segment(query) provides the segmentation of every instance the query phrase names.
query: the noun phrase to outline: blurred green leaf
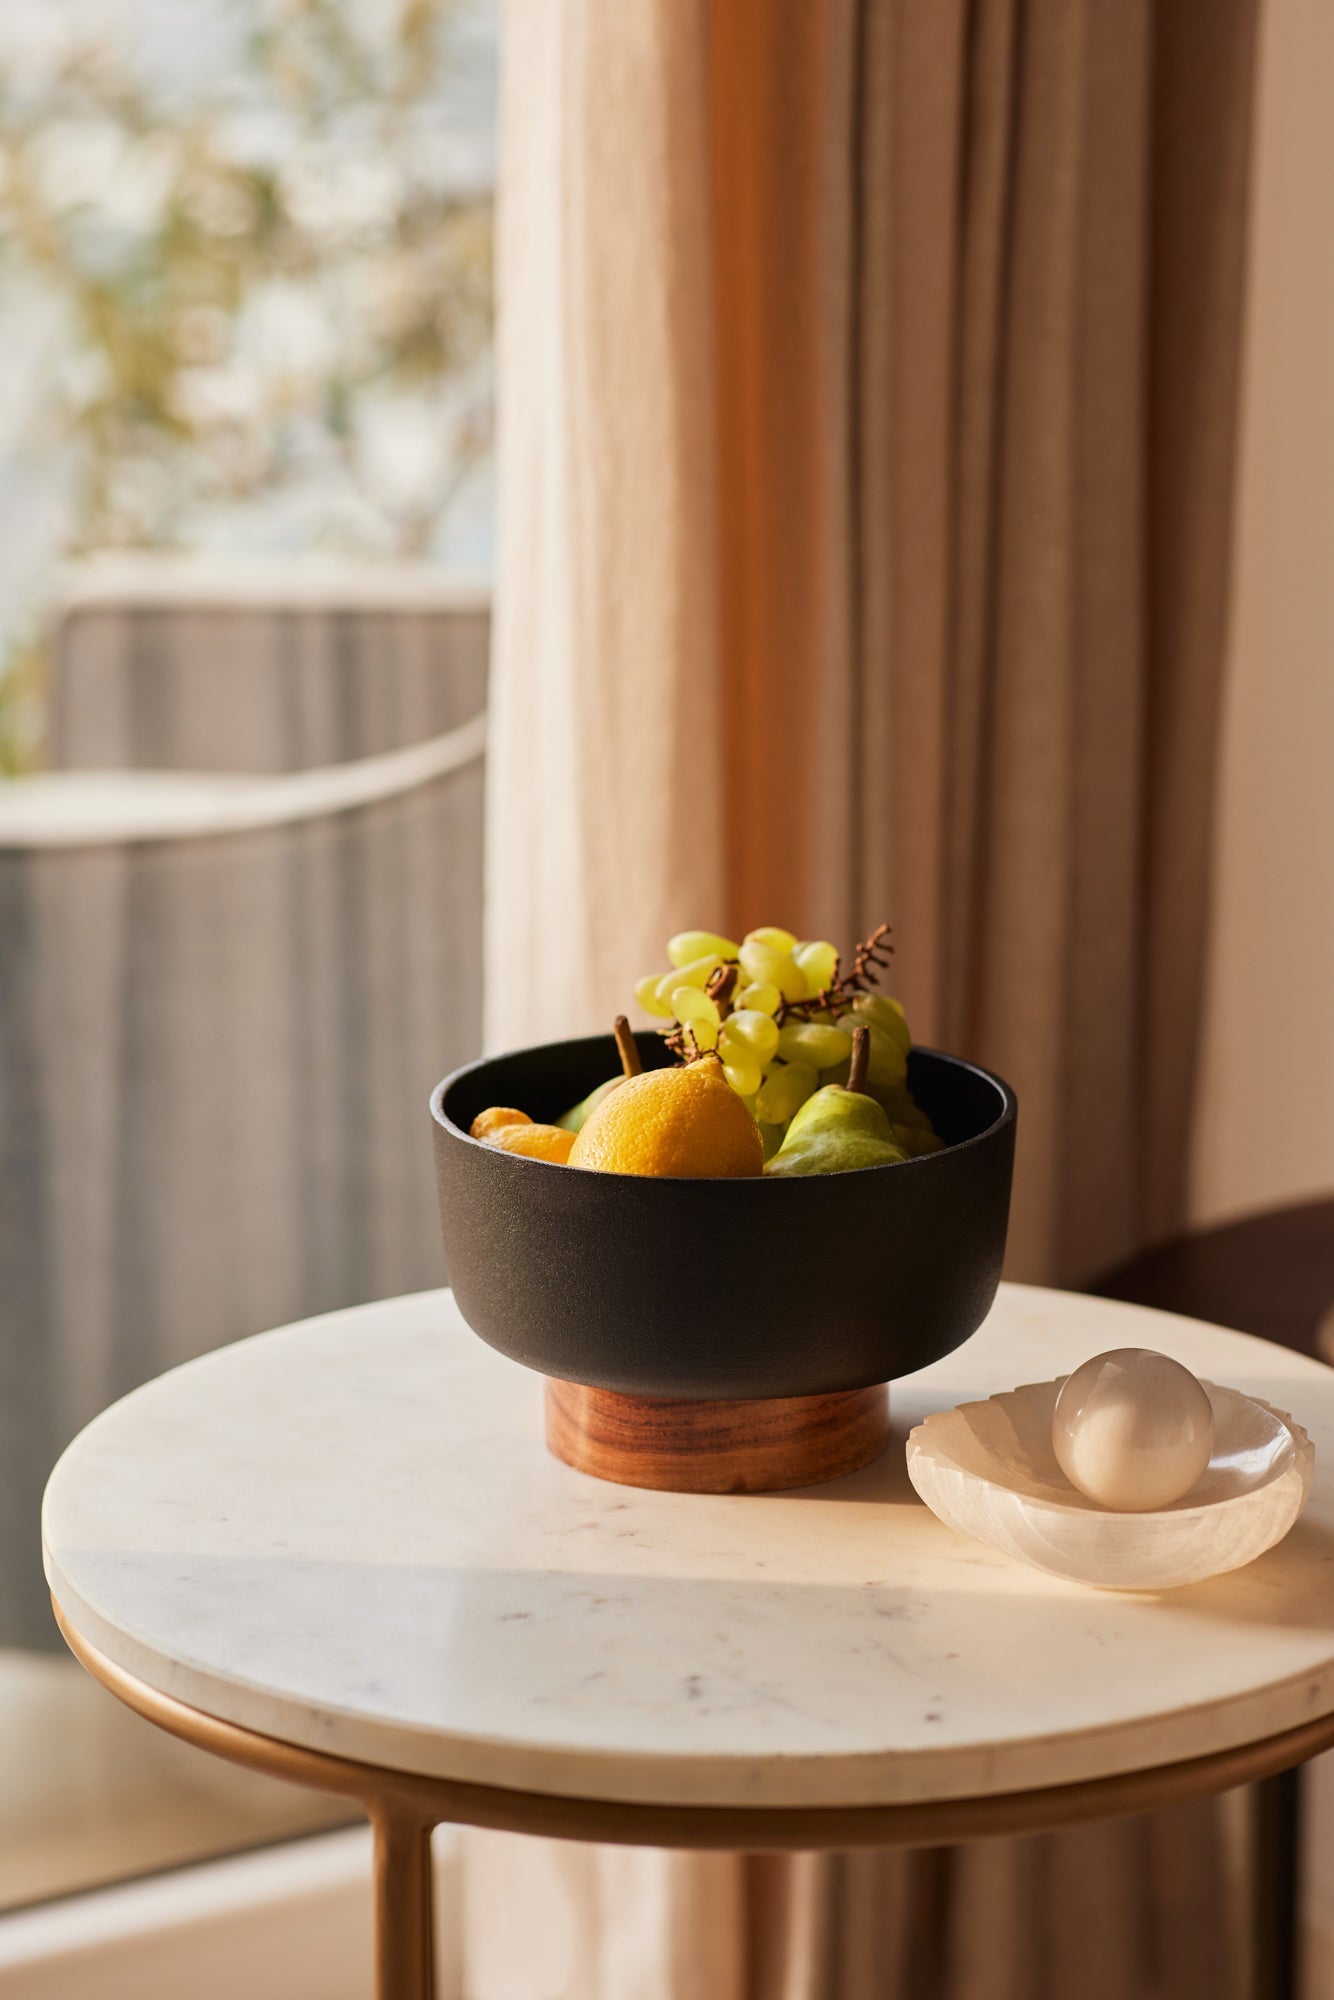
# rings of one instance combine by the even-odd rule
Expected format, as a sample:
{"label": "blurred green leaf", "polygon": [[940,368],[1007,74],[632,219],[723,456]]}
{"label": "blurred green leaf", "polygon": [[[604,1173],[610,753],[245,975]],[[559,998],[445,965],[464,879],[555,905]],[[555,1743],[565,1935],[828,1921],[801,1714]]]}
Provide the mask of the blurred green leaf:
{"label": "blurred green leaf", "polygon": [[[30,297],[65,330],[27,416],[33,454],[65,454],[72,469],[66,539],[50,555],[107,547],[176,545],[212,507],[260,509],[286,495],[330,495],[325,529],[316,503],[311,534],[420,553],[468,467],[488,445],[492,275],[491,195],[451,174],[441,91],[454,58],[452,0],[406,0],[386,31],[356,0],[230,0],[244,61],[195,101],[171,104],[135,70],[134,51],[88,33],[39,81],[0,71],[0,283]],[[31,608],[0,639],[0,770],[23,763],[41,674],[40,620]],[[404,401],[419,406],[420,424],[403,424]]]}

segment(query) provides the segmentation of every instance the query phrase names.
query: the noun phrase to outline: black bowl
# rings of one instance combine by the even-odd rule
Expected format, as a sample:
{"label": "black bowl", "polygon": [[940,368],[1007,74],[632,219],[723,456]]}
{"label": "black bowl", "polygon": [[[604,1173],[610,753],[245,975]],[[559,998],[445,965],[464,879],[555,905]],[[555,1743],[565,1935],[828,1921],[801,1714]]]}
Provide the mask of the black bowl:
{"label": "black bowl", "polygon": [[[554,1120],[620,1067],[613,1039],[605,1036],[535,1047],[468,1065],[440,1083],[431,1097],[441,1222],[448,1275],[467,1324],[494,1348],[545,1375],[628,1394],[692,1399],[788,1397],[862,1388],[913,1372],[956,1348],[980,1326],[995,1296],[1006,1244],[1017,1100],[1002,1079],[956,1057],[916,1047],[909,1057],[909,1085],[947,1147],[909,1162],[830,1175],[776,1179],[676,1179],[587,1172],[501,1152],[467,1136],[472,1119],[489,1105],[517,1105],[538,1121]],[[636,1037],[646,1069],[670,1061],[658,1035]]]}

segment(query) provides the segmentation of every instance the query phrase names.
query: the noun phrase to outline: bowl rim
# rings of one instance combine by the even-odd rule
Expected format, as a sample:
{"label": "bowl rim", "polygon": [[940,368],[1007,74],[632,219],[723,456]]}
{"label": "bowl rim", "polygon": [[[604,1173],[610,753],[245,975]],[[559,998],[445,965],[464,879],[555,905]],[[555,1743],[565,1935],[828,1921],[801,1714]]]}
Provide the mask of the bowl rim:
{"label": "bowl rim", "polygon": [[[817,1176],[748,1176],[732,1179],[727,1184],[740,1186],[763,1182],[771,1187],[800,1187],[815,1178],[826,1184],[832,1179],[926,1170],[940,1171],[939,1162],[980,1146],[1017,1119],[1018,1101],[1015,1091],[999,1074],[964,1057],[923,1044],[913,1043],[911,1050],[973,1073],[997,1090],[1002,1102],[996,1118],[979,1132],[935,1152],[913,1158]],[[565,1174],[566,1164],[503,1151],[473,1137],[444,1113],[444,1096],[465,1077],[501,1061],[520,1056],[537,1056],[579,1043],[614,1040],[609,1033],[572,1037],[481,1056],[447,1074],[432,1089],[429,1102],[433,1122],[451,1137],[494,1158],[508,1161],[520,1168]],[[677,1187],[713,1186],[720,1177],[657,1176],[654,1183]],[[602,1173],[598,1178],[643,1188],[646,1176]],[[639,1030],[639,1034],[652,1034],[654,1030]]]}

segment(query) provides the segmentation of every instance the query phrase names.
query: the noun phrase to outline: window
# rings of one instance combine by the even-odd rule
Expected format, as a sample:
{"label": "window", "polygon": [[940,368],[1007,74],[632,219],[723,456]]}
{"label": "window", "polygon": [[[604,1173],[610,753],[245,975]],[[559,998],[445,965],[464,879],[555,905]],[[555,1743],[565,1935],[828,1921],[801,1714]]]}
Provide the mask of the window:
{"label": "window", "polygon": [[[35,1516],[43,1473],[66,1436],[105,1402],[191,1350],[367,1296],[443,1281],[430,1193],[416,1190],[417,1151],[385,1138],[404,1174],[381,1176],[395,1223],[357,1248],[347,1216],[366,1216],[361,1152],[292,1111],[284,1133],[259,1121],[282,1036],[324,1043],[332,1069],[313,1088],[328,1103],[380,1034],[401,1060],[402,1118],[421,1117],[433,1077],[474,1051],[479,1028],[480,770],[476,758],[361,849],[359,816],[287,825],[277,844],[134,845],[115,818],[78,853],[42,844],[52,823],[102,797],[88,768],[155,769],[185,787],[367,756],[465,725],[483,705],[490,522],[490,258],[496,21],[482,0],[64,0],[13,0],[0,14],[0,730],[0,993],[0,1351],[7,1388],[0,1627],[0,1731],[8,1780],[0,1807],[0,1908],[329,1825],[346,1807],[228,1769],[140,1725],[66,1657],[44,1601]],[[426,1027],[417,1049],[368,1003],[340,1041],[320,1009],[368,962],[400,998],[416,980]],[[219,1173],[232,1192],[205,1222],[191,1130],[220,1120],[187,1079],[226,1070],[234,1058]],[[439,939],[401,967],[376,923],[382,882],[431,901]],[[287,912],[338,910],[285,998],[288,925],[264,920],[257,888],[280,883]],[[403,844],[435,813],[446,881],[402,864]],[[214,1065],[187,1056],[203,992],[218,996]],[[288,1198],[317,1231],[302,1243],[278,1217]],[[96,1146],[71,1144],[74,1105],[92,1113]],[[115,786],[116,812],[136,813],[134,782]]]}

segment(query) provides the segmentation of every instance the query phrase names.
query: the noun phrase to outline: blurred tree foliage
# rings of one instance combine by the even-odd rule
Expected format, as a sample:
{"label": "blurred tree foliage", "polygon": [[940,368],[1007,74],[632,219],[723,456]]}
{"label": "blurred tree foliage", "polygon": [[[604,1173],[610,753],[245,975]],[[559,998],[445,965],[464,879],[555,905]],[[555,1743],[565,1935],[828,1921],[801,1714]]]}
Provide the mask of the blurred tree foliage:
{"label": "blurred tree foliage", "polygon": [[[328,548],[430,556],[459,485],[490,441],[491,193],[449,106],[452,0],[405,0],[395,9],[349,0],[222,0],[211,19],[224,24],[219,72],[173,89],[136,60],[132,42],[85,33],[30,66],[9,59],[0,66],[0,292],[4,323],[28,328],[24,394],[0,409],[0,456],[13,507],[40,490],[49,527],[24,549],[22,579],[0,574],[0,767],[24,761],[40,667],[42,560],[113,547]],[[194,0],[170,32],[189,37]]]}

